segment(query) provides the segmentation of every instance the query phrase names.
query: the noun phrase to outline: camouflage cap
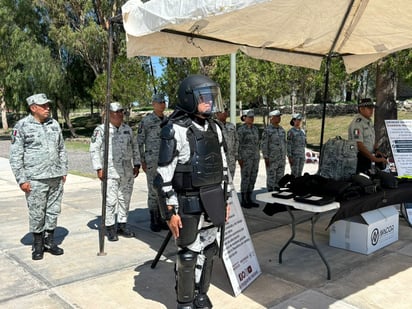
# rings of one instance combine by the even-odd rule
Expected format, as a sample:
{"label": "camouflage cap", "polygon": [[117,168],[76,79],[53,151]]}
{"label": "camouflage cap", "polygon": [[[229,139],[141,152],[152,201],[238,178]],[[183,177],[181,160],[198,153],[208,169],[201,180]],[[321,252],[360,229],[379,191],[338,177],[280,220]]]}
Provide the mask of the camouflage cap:
{"label": "camouflage cap", "polygon": [[269,114],[270,117],[275,116],[281,116],[282,115],[280,111],[278,110],[273,110],[275,111],[271,111]]}
{"label": "camouflage cap", "polygon": [[361,99],[359,103],[358,102],[358,107],[376,107],[374,102],[369,98],[365,98]]}
{"label": "camouflage cap", "polygon": [[250,117],[254,117],[254,111],[250,109],[251,110],[245,110],[242,112],[242,116]]}
{"label": "camouflage cap", "polygon": [[161,103],[165,103],[165,98],[164,94],[158,93],[160,94],[155,94],[152,99],[152,102]]}
{"label": "camouflage cap", "polygon": [[292,119],[296,119],[301,120],[303,118],[302,114],[298,113],[296,113],[292,115]]}
{"label": "camouflage cap", "polygon": [[41,105],[51,102],[52,101],[48,99],[44,93],[39,93],[41,94],[35,94],[31,96],[29,96],[26,100],[29,106],[34,105],[32,104]]}
{"label": "camouflage cap", "polygon": [[111,103],[110,104],[110,111],[115,112],[124,110],[123,106],[118,102],[113,102]]}

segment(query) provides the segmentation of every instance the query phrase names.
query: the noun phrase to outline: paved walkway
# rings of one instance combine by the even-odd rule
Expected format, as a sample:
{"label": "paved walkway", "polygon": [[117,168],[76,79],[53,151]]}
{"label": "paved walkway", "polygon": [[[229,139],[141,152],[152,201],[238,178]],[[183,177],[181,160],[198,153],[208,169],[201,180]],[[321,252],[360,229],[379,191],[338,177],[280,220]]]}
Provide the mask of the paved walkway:
{"label": "paved walkway", "polygon": [[[147,194],[144,174],[136,179],[129,223],[137,234],[136,238],[128,239],[121,238],[118,242],[105,242],[104,247],[105,256],[99,256],[98,228],[101,203],[99,181],[74,175],[68,175],[63,203],[63,209],[56,232],[57,239],[66,252],[61,256],[52,256],[46,253],[43,260],[35,261],[31,259],[31,236],[28,232],[28,222],[26,205],[23,193],[18,189],[6,158],[0,158],[0,296],[0,308],[157,308],[175,308],[173,269],[175,244],[169,243],[155,270],[149,267],[167,232],[154,233],[149,230],[149,217],[145,202]],[[244,210],[245,216],[262,271],[261,275],[239,296],[234,297],[222,263],[217,259],[211,288],[209,293],[215,308],[300,308],[317,309],[334,308],[411,308],[412,296],[410,289],[412,282],[412,233],[405,221],[401,218],[399,241],[368,256],[327,246],[329,234],[325,229],[332,214],[325,214],[317,224],[316,234],[319,244],[331,266],[332,280],[326,280],[326,269],[315,251],[292,245],[285,251],[282,265],[277,262],[277,254],[290,235],[287,213],[280,213],[270,217],[263,214],[262,207]],[[265,184],[264,167],[262,162],[255,191],[263,193]],[[307,223],[298,226],[298,237],[309,241],[310,227]],[[317,169],[317,165],[308,164],[305,169],[313,174]],[[236,174],[235,183],[239,189],[239,178]],[[298,217],[306,216],[303,212],[295,212]]]}

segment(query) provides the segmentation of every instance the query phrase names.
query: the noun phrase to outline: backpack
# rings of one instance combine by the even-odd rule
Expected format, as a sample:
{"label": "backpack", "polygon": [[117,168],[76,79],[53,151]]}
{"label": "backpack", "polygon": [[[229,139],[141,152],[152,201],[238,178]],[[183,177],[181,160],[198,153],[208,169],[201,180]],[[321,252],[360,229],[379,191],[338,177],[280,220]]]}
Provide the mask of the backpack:
{"label": "backpack", "polygon": [[343,139],[339,136],[334,137],[336,138],[331,138],[323,145],[319,165],[319,169],[317,174],[326,178],[342,181],[347,181],[351,179],[351,176],[356,174],[357,160],[357,155],[358,151],[356,142]]}

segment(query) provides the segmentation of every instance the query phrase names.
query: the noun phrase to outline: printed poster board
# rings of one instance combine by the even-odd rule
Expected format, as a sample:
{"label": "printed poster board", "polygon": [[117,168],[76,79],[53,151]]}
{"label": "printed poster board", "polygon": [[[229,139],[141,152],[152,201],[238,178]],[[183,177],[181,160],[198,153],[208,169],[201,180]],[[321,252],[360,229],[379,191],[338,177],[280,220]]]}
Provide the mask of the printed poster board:
{"label": "printed poster board", "polygon": [[261,270],[254,248],[246,223],[240,204],[236,191],[232,190],[232,203],[230,206],[230,215],[225,227],[225,235],[222,259],[235,296],[237,296],[245,289],[261,274]]}
{"label": "printed poster board", "polygon": [[397,171],[398,176],[412,176],[412,162],[411,158],[412,154],[412,120],[385,120],[386,129],[388,135],[391,148]]}

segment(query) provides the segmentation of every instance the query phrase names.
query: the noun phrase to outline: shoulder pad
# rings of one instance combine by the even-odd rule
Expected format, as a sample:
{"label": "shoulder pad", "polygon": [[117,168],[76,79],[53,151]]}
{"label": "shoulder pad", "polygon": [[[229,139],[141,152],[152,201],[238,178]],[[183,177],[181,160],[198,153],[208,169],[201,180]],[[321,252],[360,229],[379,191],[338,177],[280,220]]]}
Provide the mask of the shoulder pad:
{"label": "shoulder pad", "polygon": [[175,133],[173,126],[173,123],[169,121],[168,123],[161,128],[160,135],[161,139],[166,139],[166,140],[175,138],[174,137]]}

